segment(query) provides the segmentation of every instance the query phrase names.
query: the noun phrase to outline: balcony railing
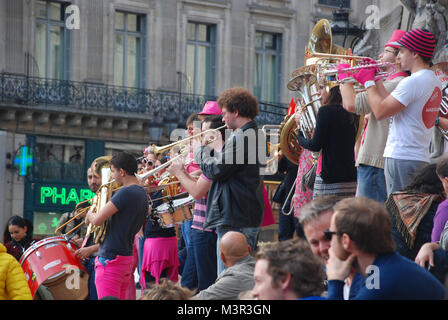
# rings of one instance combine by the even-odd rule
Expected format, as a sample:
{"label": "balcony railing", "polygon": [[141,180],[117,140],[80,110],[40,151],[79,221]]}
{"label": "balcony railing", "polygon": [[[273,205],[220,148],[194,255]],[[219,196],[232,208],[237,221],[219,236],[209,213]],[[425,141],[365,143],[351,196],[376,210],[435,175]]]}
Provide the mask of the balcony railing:
{"label": "balcony railing", "polygon": [[[191,114],[201,110],[207,100],[217,100],[215,96],[196,95],[173,91],[166,91],[117,86],[85,82],[81,82],[34,77],[29,77],[21,75],[2,73],[0,77],[0,102],[34,106],[45,105],[63,109],[68,108],[72,111],[105,113],[117,115],[138,116],[139,118],[164,120],[169,119],[183,125],[186,118]],[[280,124],[286,114],[287,106],[283,104],[274,104],[259,102],[260,112],[256,119],[259,124]]]}

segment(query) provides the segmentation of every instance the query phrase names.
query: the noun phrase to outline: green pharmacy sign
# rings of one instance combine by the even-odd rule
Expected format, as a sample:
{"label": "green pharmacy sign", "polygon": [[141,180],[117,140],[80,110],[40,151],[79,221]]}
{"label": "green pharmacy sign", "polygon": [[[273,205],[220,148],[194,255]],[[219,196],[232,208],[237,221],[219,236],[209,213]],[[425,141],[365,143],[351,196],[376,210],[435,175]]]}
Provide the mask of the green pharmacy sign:
{"label": "green pharmacy sign", "polygon": [[78,203],[93,198],[94,194],[90,189],[79,186],[48,185],[37,185],[37,192],[35,202],[38,206],[51,207],[57,206],[58,207],[74,207]]}

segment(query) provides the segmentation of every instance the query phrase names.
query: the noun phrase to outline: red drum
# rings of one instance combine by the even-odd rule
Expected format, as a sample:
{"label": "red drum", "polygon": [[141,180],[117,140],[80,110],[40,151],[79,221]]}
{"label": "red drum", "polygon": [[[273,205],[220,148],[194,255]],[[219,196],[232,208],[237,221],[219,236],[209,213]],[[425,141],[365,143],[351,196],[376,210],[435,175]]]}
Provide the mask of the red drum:
{"label": "red drum", "polygon": [[54,236],[42,240],[35,243],[27,249],[21,258],[20,263],[23,269],[34,299],[77,300],[84,300],[88,294],[88,275],[87,271],[80,260],[75,255],[75,250],[79,248],[72,240],[68,241],[63,236]]}

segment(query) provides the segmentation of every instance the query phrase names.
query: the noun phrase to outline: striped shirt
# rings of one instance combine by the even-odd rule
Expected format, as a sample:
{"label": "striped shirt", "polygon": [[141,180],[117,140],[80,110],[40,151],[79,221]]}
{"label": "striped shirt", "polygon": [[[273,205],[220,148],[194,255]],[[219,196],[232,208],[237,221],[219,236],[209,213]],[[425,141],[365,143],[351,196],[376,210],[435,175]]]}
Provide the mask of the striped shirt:
{"label": "striped shirt", "polygon": [[[206,209],[208,193],[205,196],[200,199],[195,201],[193,216],[193,220],[191,228],[197,229],[199,230],[203,230],[203,226],[205,222],[206,218]],[[204,231],[212,232],[214,230],[212,229],[204,229]],[[205,178],[203,179],[210,180],[202,174],[201,177]]]}

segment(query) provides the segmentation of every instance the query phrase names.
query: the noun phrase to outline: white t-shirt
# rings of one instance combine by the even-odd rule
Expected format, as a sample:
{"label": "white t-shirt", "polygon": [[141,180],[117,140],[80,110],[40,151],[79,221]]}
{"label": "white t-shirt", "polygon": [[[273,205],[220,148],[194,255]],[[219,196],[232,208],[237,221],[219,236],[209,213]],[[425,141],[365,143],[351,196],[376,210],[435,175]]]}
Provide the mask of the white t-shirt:
{"label": "white t-shirt", "polygon": [[434,125],[438,114],[442,96],[441,87],[441,83],[435,75],[433,71],[427,69],[423,69],[402,80],[391,94],[396,99],[406,107],[403,110],[390,118],[389,132],[383,156],[396,159],[422,161],[429,162],[429,147],[432,133],[431,129]]}

